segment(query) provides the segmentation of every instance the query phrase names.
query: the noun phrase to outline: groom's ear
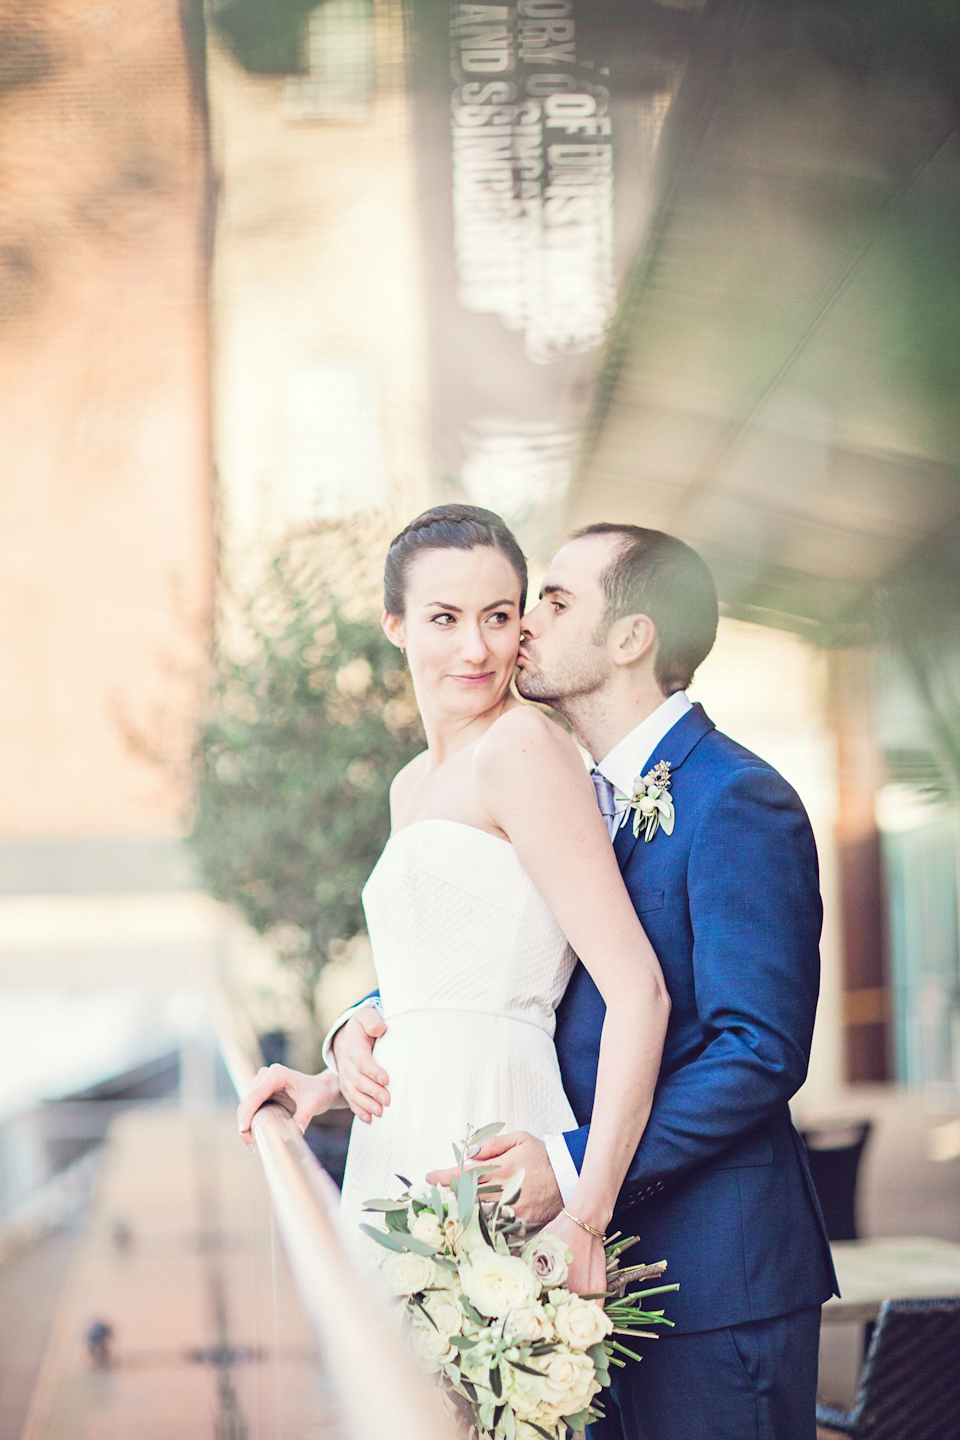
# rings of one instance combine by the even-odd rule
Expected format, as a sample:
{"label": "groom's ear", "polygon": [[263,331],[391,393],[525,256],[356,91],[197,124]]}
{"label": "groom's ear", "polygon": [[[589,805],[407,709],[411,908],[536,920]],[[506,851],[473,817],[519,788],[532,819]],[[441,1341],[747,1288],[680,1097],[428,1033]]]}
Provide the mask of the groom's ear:
{"label": "groom's ear", "polygon": [[384,610],[381,617],[381,625],[389,641],[400,650],[404,651],[404,626],[403,617],[396,615]]}
{"label": "groom's ear", "polygon": [[611,625],[608,635],[608,649],[614,664],[624,666],[633,665],[645,657],[653,658],[658,642],[656,626],[649,616],[639,614],[623,617]]}

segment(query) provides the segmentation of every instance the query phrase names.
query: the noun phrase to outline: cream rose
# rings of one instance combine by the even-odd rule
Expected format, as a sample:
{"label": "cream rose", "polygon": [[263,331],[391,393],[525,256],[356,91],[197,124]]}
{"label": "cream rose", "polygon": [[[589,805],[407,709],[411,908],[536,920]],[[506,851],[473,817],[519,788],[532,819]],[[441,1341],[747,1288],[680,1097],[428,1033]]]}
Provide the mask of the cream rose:
{"label": "cream rose", "polygon": [[543,1231],[526,1244],[521,1253],[522,1258],[535,1275],[541,1287],[545,1289],[551,1286],[561,1285],[567,1277],[570,1258],[569,1251],[561,1238],[548,1231]]}
{"label": "cream rose", "polygon": [[440,1334],[448,1337],[461,1332],[465,1315],[456,1297],[448,1290],[435,1290],[427,1293],[421,1303]]}
{"label": "cream rose", "polygon": [[444,1237],[442,1228],[436,1214],[431,1210],[422,1210],[410,1223],[410,1232],[416,1239],[439,1248],[443,1243]]}
{"label": "cream rose", "polygon": [[556,1406],[561,1414],[574,1413],[585,1406],[601,1387],[596,1380],[595,1368],[591,1360],[584,1354],[561,1349],[542,1357],[540,1367],[544,1376],[546,1403]]}
{"label": "cream rose", "polygon": [[442,1334],[422,1316],[417,1316],[413,1322],[411,1334],[414,1351],[423,1366],[431,1371],[438,1371],[443,1364],[449,1362],[455,1357],[456,1351],[450,1342],[449,1335]]}
{"label": "cream rose", "polygon": [[456,1255],[464,1256],[474,1249],[486,1246],[486,1244],[475,1213],[466,1228],[462,1226],[454,1209],[453,1213],[448,1214],[443,1225],[444,1237],[448,1246]]}
{"label": "cream rose", "polygon": [[539,1302],[533,1301],[510,1310],[506,1318],[504,1329],[505,1338],[516,1344],[530,1343],[551,1338],[552,1334],[551,1322]]}
{"label": "cream rose", "polygon": [[405,1251],[403,1252],[388,1252],[381,1262],[381,1272],[388,1287],[395,1295],[410,1295],[434,1286],[438,1278],[438,1268],[431,1257]]}
{"label": "cream rose", "polygon": [[554,1323],[559,1338],[573,1350],[585,1351],[606,1338],[613,1331],[613,1322],[598,1304],[575,1296],[572,1300],[559,1306]]}
{"label": "cream rose", "polygon": [[[516,1434],[517,1440],[542,1440],[542,1435],[541,1430],[535,1429],[534,1426],[518,1416],[516,1428]],[[546,1428],[545,1424],[542,1428]]]}
{"label": "cream rose", "polygon": [[559,1413],[549,1400],[547,1380],[542,1374],[535,1375],[507,1364],[501,1366],[504,1396],[519,1416],[549,1429],[554,1427],[560,1418]]}
{"label": "cream rose", "polygon": [[480,1313],[489,1317],[500,1318],[513,1308],[536,1298],[539,1286],[531,1270],[520,1257],[499,1255],[485,1244],[472,1250],[460,1269],[461,1282],[466,1296]]}

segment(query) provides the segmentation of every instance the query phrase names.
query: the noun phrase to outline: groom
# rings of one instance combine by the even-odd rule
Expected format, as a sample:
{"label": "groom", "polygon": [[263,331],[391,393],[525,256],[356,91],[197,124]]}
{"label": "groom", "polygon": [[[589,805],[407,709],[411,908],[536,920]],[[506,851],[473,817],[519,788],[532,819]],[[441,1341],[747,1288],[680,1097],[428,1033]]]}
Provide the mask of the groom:
{"label": "groom", "polygon": [[[673,1006],[651,1117],[621,1191],[613,1228],[641,1236],[640,1260],[668,1259],[670,1279],[681,1282],[665,1306],[676,1327],[644,1347],[643,1361],[616,1372],[605,1420],[591,1427],[591,1440],[813,1440],[820,1307],[837,1285],[802,1143],[791,1125],[788,1103],[806,1075],[818,990],[821,911],[814,839],[799,797],[774,769],[720,733],[684,692],[716,637],[717,607],[714,585],[697,553],[670,535],[626,525],[594,525],[580,532],[556,555],[535,608],[525,617],[517,683],[519,694],[557,710],[595,761],[593,779],[626,886],[663,969]],[[578,964],[557,1013],[556,1045],[564,1086],[580,1128],[544,1141],[519,1132],[486,1143],[477,1159],[497,1157],[504,1174],[524,1168],[519,1211],[533,1224],[551,1220],[573,1190],[588,1138],[605,1006],[585,968]],[[377,1114],[388,1095],[370,1051],[385,1022],[370,1008],[358,1010],[332,1038],[341,1087],[355,1105]],[[619,820],[636,776],[667,762],[676,817],[672,835],[660,828],[649,843]]]}

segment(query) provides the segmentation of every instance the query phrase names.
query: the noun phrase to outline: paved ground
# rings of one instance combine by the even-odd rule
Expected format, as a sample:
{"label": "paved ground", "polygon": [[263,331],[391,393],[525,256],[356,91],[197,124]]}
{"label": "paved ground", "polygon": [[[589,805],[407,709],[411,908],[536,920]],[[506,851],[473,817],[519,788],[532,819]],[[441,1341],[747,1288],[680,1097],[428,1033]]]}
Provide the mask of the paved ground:
{"label": "paved ground", "polygon": [[[239,1144],[232,1115],[187,1117],[181,1112],[128,1113],[112,1129],[97,1191],[64,1288],[22,1440],[303,1440],[337,1440],[339,1431],[311,1337],[272,1227],[259,1161]],[[100,1369],[93,1363],[84,1338],[96,1319],[111,1326],[110,1364]]]}
{"label": "paved ground", "polygon": [[60,1230],[7,1261],[0,1269],[0,1440],[20,1440],[21,1435],[63,1287],[65,1275],[78,1243],[78,1232]]}

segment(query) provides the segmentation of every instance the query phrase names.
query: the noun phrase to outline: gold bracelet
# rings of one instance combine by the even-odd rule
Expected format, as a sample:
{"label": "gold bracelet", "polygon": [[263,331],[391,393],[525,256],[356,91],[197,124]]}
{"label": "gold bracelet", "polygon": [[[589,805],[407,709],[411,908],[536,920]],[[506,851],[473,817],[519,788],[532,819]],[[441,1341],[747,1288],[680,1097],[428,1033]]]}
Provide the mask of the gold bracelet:
{"label": "gold bracelet", "polygon": [[605,1233],[577,1217],[564,1207],[561,1212],[574,1222],[578,1226],[598,1239],[602,1242],[606,1242],[606,1237]]}

